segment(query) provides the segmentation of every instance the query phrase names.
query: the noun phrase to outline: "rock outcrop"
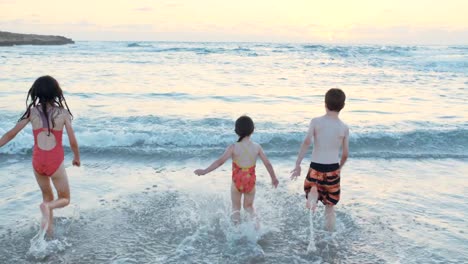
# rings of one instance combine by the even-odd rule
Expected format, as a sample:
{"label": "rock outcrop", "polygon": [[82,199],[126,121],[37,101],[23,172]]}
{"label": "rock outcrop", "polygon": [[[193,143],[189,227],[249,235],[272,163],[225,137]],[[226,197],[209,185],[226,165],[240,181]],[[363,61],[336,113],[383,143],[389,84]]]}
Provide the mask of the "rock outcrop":
{"label": "rock outcrop", "polygon": [[62,36],[38,35],[32,34],[20,34],[0,31],[0,46],[28,45],[58,45],[73,44],[74,42],[73,40]]}

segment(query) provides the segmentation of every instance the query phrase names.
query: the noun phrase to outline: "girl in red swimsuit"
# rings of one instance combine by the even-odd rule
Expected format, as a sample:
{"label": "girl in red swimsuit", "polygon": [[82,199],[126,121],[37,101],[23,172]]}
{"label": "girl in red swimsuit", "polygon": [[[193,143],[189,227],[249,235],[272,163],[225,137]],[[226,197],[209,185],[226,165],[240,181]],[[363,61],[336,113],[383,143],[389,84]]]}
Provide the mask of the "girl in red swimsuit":
{"label": "girl in red swimsuit", "polygon": [[239,138],[237,142],[229,146],[221,157],[215,161],[207,169],[198,169],[193,172],[197,175],[204,175],[214,170],[224,164],[227,159],[232,158],[232,182],[231,189],[232,211],[232,219],[235,224],[240,223],[240,213],[242,196],[244,197],[243,204],[244,209],[249,213],[252,218],[255,218],[255,210],[253,205],[255,194],[255,184],[256,180],[255,167],[257,157],[260,157],[270,175],[274,187],[277,188],[278,181],[272,166],[260,145],[252,141],[250,137],[254,130],[254,124],[251,118],[247,116],[242,116],[235,122],[235,131]]}
{"label": "girl in red swimsuit", "polygon": [[[43,200],[40,206],[42,217],[41,228],[47,229],[47,234],[51,237],[53,230],[53,209],[65,207],[70,203],[70,194],[67,176],[63,162],[64,160],[64,152],[62,142],[62,136],[63,128],[66,128],[70,143],[74,156],[72,163],[75,166],[80,166],[80,158],[78,146],[71,123],[72,116],[59,85],[55,79],[49,76],[42,76],[36,80],[30,89],[27,96],[27,109],[14,128],[7,132],[0,140],[0,147],[11,141],[30,121],[32,125],[34,137],[33,157],[32,161],[35,177],[42,192]],[[54,200],[54,196],[51,184],[51,180],[57,192],[58,198]]]}

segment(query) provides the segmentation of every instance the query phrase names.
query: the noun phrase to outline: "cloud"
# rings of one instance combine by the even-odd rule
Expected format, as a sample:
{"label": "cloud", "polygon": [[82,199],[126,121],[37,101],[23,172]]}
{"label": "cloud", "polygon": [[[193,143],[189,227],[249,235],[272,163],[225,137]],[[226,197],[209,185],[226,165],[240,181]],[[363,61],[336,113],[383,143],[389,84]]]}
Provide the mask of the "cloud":
{"label": "cloud", "polygon": [[163,3],[164,8],[165,7],[178,7],[182,6],[182,2],[175,0],[169,0]]}
{"label": "cloud", "polygon": [[271,26],[245,22],[232,25],[222,25],[214,23],[193,23],[186,25],[173,25],[169,23],[148,24],[143,23],[108,25],[99,24],[86,20],[82,20],[66,23],[56,23],[44,22],[42,17],[32,16],[26,19],[0,20],[0,28],[4,31],[53,35],[63,35],[83,40],[151,40],[186,41],[221,41],[308,42],[347,44],[401,44],[416,45],[420,44],[439,45],[468,45],[468,27],[462,28],[438,27],[420,27],[409,25],[402,25],[390,27],[376,27],[365,25],[351,25],[340,27],[334,27],[317,24],[305,24],[301,26],[283,25]]}
{"label": "cloud", "polygon": [[337,39],[354,43],[385,44],[428,44],[439,45],[462,44],[468,44],[468,28],[458,29],[443,27],[419,27],[408,25],[402,25],[390,27],[378,27],[362,26],[354,26],[347,31],[336,34]]}
{"label": "cloud", "polygon": [[151,7],[138,7],[140,8],[136,8],[133,10],[140,12],[148,12],[153,11],[153,8]]}
{"label": "cloud", "polygon": [[100,25],[84,20],[75,22],[65,23],[45,23],[36,16],[30,16],[33,18],[27,19],[20,19],[8,20],[0,21],[0,27],[25,28],[29,28],[32,32],[31,28],[42,30],[42,29],[46,30],[52,28],[61,28],[80,29],[84,29],[93,27],[97,27]]}
{"label": "cloud", "polygon": [[114,30],[131,31],[150,31],[154,28],[152,24],[121,24],[119,25],[115,25],[108,28]]}

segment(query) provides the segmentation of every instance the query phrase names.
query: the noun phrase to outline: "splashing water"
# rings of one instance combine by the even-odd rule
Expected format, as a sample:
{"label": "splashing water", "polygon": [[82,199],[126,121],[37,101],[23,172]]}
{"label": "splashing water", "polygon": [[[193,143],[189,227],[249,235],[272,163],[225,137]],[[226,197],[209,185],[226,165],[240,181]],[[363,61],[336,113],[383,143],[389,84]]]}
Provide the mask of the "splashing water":
{"label": "splashing water", "polygon": [[65,234],[69,233],[70,229],[75,221],[80,218],[80,206],[76,204],[77,205],[70,206],[73,207],[73,211],[72,215],[70,219],[71,220],[69,224],[66,227],[64,231]]}
{"label": "splashing water", "polygon": [[310,233],[309,244],[307,248],[307,252],[310,253],[316,252],[317,249],[315,244],[315,240],[314,223],[314,218],[315,212],[314,214],[313,210],[308,210],[309,212],[309,225]]}
{"label": "splashing water", "polygon": [[[363,171],[351,173],[345,179],[349,196],[336,208],[336,232],[328,232],[322,224],[326,218],[324,207],[320,202],[314,214],[304,208],[301,182],[288,182],[272,192],[267,177],[259,177],[255,203],[261,226],[258,230],[243,209],[241,215],[242,222],[235,226],[231,220],[231,200],[227,188],[231,181],[230,177],[222,177],[226,171],[214,172],[213,177],[196,178],[186,177],[191,173],[192,163],[184,164],[187,168],[165,167],[168,172],[152,174],[153,168],[130,167],[128,176],[120,176],[126,184],[149,175],[150,180],[142,182],[141,192],[102,197],[101,205],[96,209],[87,209],[77,187],[75,201],[79,201],[82,210],[80,217],[71,218],[72,206],[57,212],[62,216],[55,219],[57,241],[44,240],[44,235],[38,235],[35,253],[25,254],[31,246],[30,239],[39,231],[38,224],[30,226],[35,219],[20,220],[18,227],[0,230],[0,263],[156,263],[387,263],[466,263],[466,257],[459,244],[451,243],[452,251],[426,243],[430,247],[424,247],[410,235],[434,227],[440,228],[440,224],[431,226],[422,221],[431,216],[422,197],[405,194],[406,190],[390,192],[387,182],[394,179],[395,166],[410,168],[413,163],[386,161],[351,161]],[[420,206],[416,207],[421,216],[410,221],[395,214],[385,214],[396,210],[394,206],[401,208],[403,201],[381,199],[376,203],[375,196],[397,194],[418,200]],[[89,166],[87,173],[91,175],[105,175],[104,170],[109,171],[108,167],[101,165],[98,169]],[[461,173],[454,173],[453,181],[463,187],[464,179]],[[447,179],[434,174],[432,178],[442,186]],[[362,189],[359,179],[367,179],[367,185],[374,188]],[[449,233],[449,228],[441,233],[433,232],[429,235],[443,238],[443,232]],[[373,174],[379,165],[384,176]],[[407,177],[411,184],[415,184],[420,178]],[[288,171],[279,161],[277,171]],[[448,197],[454,201],[461,201],[464,196]],[[119,173],[124,170],[117,164],[113,167]],[[87,177],[78,178],[84,186],[96,187],[83,184]],[[266,175],[265,171],[259,167],[259,175]],[[426,178],[432,172],[423,170]],[[434,168],[446,169],[444,164]],[[310,251],[314,245],[317,251]]]}
{"label": "splashing water", "polygon": [[38,233],[30,241],[31,245],[26,255],[30,259],[38,261],[43,260],[47,257],[58,252],[63,252],[66,248],[71,246],[71,244],[67,243],[66,238],[61,241],[61,240],[56,239],[48,241],[45,239],[46,229],[45,227],[44,229],[40,229]]}
{"label": "splashing water", "polygon": [[57,231],[56,230],[57,239],[47,240],[45,236],[46,236],[46,232],[50,223],[47,223],[43,228],[39,228],[38,232],[30,241],[30,246],[26,256],[33,260],[43,260],[47,257],[58,252],[64,251],[66,248],[71,247],[71,244],[67,242],[65,235],[69,233],[71,227],[76,220],[79,216],[79,205],[71,206],[73,210],[72,216],[69,218],[61,217],[57,218],[56,222],[60,222],[60,225]]}
{"label": "splashing water", "polygon": [[46,257],[47,242],[45,238],[46,231],[48,227],[48,223],[43,227],[45,228],[40,228],[38,233],[30,240],[30,244],[31,244],[27,254],[29,256],[35,257],[33,258],[37,259],[42,259]]}

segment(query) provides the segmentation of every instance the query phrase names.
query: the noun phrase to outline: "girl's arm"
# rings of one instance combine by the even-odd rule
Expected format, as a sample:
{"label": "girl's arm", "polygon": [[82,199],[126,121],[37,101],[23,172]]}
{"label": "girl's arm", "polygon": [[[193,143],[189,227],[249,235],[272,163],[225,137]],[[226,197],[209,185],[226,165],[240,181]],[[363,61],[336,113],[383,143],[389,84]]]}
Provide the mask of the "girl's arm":
{"label": "girl's arm", "polygon": [[25,119],[21,120],[16,124],[14,128],[11,129],[11,130],[4,134],[0,140],[0,147],[4,146],[6,144],[14,138],[15,138],[18,133],[29,123],[29,119]]}
{"label": "girl's arm", "polygon": [[272,180],[272,184],[275,188],[277,187],[279,182],[276,176],[272,165],[261,147],[259,147],[259,156],[261,159],[269,174]]}
{"label": "girl's arm", "polygon": [[342,147],[342,151],[340,165],[340,169],[342,169],[342,168],[346,162],[349,154],[349,127],[346,131],[345,135],[343,139]]}
{"label": "girl's arm", "polygon": [[65,118],[65,126],[67,131],[68,139],[69,137],[70,146],[74,154],[74,157],[72,163],[74,166],[78,166],[79,167],[81,165],[80,158],[79,148],[78,143],[75,136],[73,128],[71,122],[71,118]]}
{"label": "girl's arm", "polygon": [[220,157],[209,166],[208,168],[204,169],[198,169],[194,171],[195,174],[199,176],[204,175],[216,169],[225,163],[227,159],[231,158],[233,153],[234,147],[234,145],[230,145],[226,150],[222,156]]}
{"label": "girl's arm", "polygon": [[304,158],[306,153],[312,142],[312,138],[314,134],[314,126],[313,119],[310,124],[308,133],[305,138],[300,148],[296,162],[295,168],[291,171],[291,179],[296,179],[301,173],[301,163]]}

